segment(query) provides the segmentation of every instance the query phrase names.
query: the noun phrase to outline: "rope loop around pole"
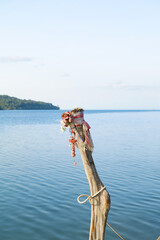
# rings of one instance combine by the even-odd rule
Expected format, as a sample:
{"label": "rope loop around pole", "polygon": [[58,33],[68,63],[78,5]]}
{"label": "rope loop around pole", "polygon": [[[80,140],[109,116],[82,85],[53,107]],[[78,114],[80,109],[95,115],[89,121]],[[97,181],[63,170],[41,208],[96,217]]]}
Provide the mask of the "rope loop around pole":
{"label": "rope loop around pole", "polygon": [[[100,189],[97,193],[92,196],[90,196],[86,194],[81,194],[80,197],[79,195],[77,199],[78,203],[83,204],[89,200],[94,198],[95,197],[100,193],[107,187],[105,185],[104,187]],[[84,201],[80,201],[81,196],[82,197],[87,197]]]}
{"label": "rope loop around pole", "polygon": [[[91,196],[90,196],[86,194],[82,194],[78,196],[77,200],[79,204],[83,204],[89,200],[90,200]],[[83,201],[78,200],[82,197],[88,197]]]}
{"label": "rope loop around pole", "polygon": [[[78,203],[83,204],[89,200],[93,199],[95,197],[100,193],[107,187],[105,185],[104,187],[100,189],[97,193],[92,196],[86,195],[88,194],[83,194],[79,195],[77,199]],[[106,224],[110,227],[112,231],[116,233],[122,240],[126,240],[112,227],[111,226],[108,222]],[[81,196],[82,197],[86,197],[87,198],[83,201],[80,201]]]}

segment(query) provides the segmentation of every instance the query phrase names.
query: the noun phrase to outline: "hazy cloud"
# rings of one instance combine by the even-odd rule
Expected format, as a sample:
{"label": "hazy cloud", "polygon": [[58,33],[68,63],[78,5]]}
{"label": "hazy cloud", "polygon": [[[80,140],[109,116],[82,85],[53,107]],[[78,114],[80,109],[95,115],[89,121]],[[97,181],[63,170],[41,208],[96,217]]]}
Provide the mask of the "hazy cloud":
{"label": "hazy cloud", "polygon": [[70,76],[70,74],[68,73],[64,73],[60,75],[65,78],[71,77]]}
{"label": "hazy cloud", "polygon": [[11,56],[7,57],[0,57],[0,63],[11,63],[26,62],[31,62],[33,59],[29,57],[24,57],[14,56]]}
{"label": "hazy cloud", "polygon": [[136,85],[132,84],[126,84],[122,82],[118,82],[114,83],[110,83],[112,84],[108,83],[107,85],[107,83],[103,85],[99,86],[102,88],[114,90],[114,89],[125,90],[142,90],[153,89],[160,88],[160,85],[147,85],[147,84],[142,85],[134,84]]}
{"label": "hazy cloud", "polygon": [[42,63],[40,64],[35,65],[32,67],[37,68],[41,68],[46,66],[47,65]]}

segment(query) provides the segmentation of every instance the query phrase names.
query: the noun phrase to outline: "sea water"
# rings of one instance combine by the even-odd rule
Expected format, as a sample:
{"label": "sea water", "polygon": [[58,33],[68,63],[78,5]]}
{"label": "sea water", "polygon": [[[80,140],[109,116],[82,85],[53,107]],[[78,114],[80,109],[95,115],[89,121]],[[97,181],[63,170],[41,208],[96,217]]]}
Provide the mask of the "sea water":
{"label": "sea water", "polygon": [[[60,123],[62,111],[40,111],[0,111],[0,240],[84,240],[88,239],[90,222],[90,206],[89,202],[82,205],[77,204],[77,197],[81,194],[90,194],[89,186],[78,149],[76,151],[76,155],[77,167],[74,166],[68,141],[70,134],[68,130],[64,134],[60,130]],[[95,147],[93,154],[94,161],[100,177],[110,194],[111,198],[111,207],[108,218],[108,222],[126,239],[131,240],[156,240],[160,234],[160,112],[156,111],[98,111],[85,111],[85,119],[91,126],[91,132]],[[106,226],[106,234],[105,239],[110,240],[115,240],[120,238]]]}

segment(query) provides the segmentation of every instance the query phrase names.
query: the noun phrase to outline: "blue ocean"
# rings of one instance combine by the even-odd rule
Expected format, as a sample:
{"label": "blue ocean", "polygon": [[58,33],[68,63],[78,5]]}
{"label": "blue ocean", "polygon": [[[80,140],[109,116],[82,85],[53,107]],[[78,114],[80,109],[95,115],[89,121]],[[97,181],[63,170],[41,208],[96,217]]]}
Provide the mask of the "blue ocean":
{"label": "blue ocean", "polygon": [[[29,111],[0,111],[0,240],[87,240],[89,235],[90,219],[90,203],[88,202],[82,205],[78,205],[77,198],[80,194],[90,194],[89,186],[78,149],[76,149],[76,158],[77,166],[75,166],[72,158],[68,140],[70,136],[68,129],[65,133],[61,133],[60,126],[61,114],[65,111],[44,110]],[[95,148],[94,147],[93,157],[97,170],[101,179],[111,196],[111,208],[109,214],[108,221],[112,227],[116,229],[126,240],[156,240],[160,234],[160,111],[107,111],[89,110],[85,112],[85,120],[91,125],[91,133]],[[121,239],[106,225],[106,229],[105,240],[111,240]]]}

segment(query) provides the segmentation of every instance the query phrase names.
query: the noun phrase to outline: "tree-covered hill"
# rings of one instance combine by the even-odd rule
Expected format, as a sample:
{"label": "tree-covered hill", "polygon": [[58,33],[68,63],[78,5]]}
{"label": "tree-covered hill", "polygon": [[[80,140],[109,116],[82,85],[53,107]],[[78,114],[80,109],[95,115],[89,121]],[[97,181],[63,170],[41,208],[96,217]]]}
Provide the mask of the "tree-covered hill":
{"label": "tree-covered hill", "polygon": [[47,103],[39,101],[28,100],[24,100],[13,97],[11,97],[7,95],[0,95],[0,110],[59,110],[59,107],[57,106],[52,105],[51,103]]}

